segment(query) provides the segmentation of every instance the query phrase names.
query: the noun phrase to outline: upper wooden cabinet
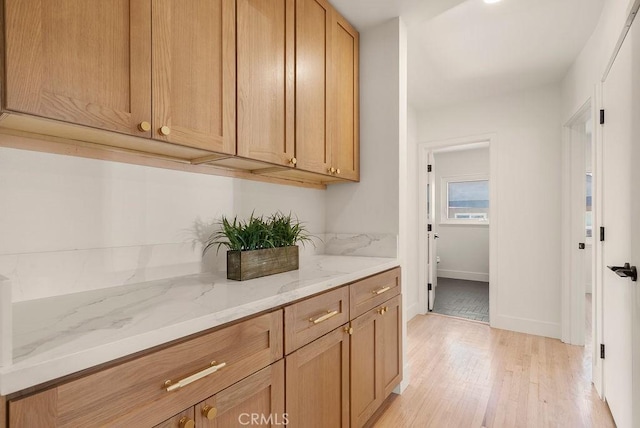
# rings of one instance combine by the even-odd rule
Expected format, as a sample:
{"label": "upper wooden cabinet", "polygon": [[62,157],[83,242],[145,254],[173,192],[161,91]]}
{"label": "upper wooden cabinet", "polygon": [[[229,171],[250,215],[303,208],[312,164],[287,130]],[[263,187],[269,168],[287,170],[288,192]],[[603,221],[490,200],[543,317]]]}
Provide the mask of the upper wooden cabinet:
{"label": "upper wooden cabinet", "polygon": [[6,108],[12,110],[142,137],[146,137],[210,151],[235,154],[235,2],[227,0],[194,0],[187,2],[176,0],[110,0],[91,2],[81,0],[35,1],[6,0]]}
{"label": "upper wooden cabinet", "polygon": [[97,2],[82,0],[4,0],[4,25],[5,75],[0,132],[37,139],[39,143],[0,139],[0,145],[268,181],[304,183],[318,188],[334,181],[359,181],[358,32],[325,0],[105,0]]}
{"label": "upper wooden cabinet", "polygon": [[48,1],[44,0],[5,0],[6,109],[133,135],[151,136],[150,131],[139,131],[138,124],[151,121],[151,52],[150,48],[151,26],[151,1],[107,0],[96,2],[73,0]]}
{"label": "upper wooden cabinet", "polygon": [[295,68],[294,57],[294,0],[237,0],[237,89],[238,155],[244,157],[281,165],[295,165],[294,127],[295,99],[294,72]]}
{"label": "upper wooden cabinet", "polygon": [[153,138],[183,145],[224,153],[235,154],[236,150],[235,132],[236,128],[235,87],[236,79],[235,0],[153,0],[152,5],[152,28]]}
{"label": "upper wooden cabinet", "polygon": [[354,181],[359,179],[359,128],[358,114],[359,108],[358,77],[359,35],[325,0],[297,0],[296,15],[296,155],[301,169],[318,173],[333,175]]}
{"label": "upper wooden cabinet", "polygon": [[345,19],[336,14],[332,22],[333,47],[332,76],[332,92],[334,97],[332,109],[334,133],[332,137],[332,160],[331,165],[335,170],[337,176],[350,180],[359,180],[359,34]]}

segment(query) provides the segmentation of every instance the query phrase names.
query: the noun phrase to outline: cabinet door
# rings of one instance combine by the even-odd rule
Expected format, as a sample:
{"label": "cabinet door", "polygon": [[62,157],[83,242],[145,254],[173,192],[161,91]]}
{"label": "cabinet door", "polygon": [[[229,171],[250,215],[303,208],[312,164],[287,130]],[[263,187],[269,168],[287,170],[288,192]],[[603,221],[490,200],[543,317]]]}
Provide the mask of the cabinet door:
{"label": "cabinet door", "polygon": [[150,132],[138,131],[138,124],[151,121],[151,45],[151,0],[107,0],[90,2],[85,0],[32,0],[5,0],[6,67],[6,109],[133,135],[150,136]]}
{"label": "cabinet door", "polygon": [[383,356],[383,349],[379,344],[383,341],[381,323],[380,308],[374,308],[352,321],[351,326],[353,330],[350,353],[351,363],[351,392],[350,396],[351,404],[351,427],[362,427],[383,401],[383,384],[380,375]]}
{"label": "cabinet door", "polygon": [[344,331],[344,327],[340,327],[311,343],[303,347],[286,357],[286,409],[290,427],[316,427],[320,428],[329,427],[349,427],[349,335]]}
{"label": "cabinet door", "polygon": [[152,77],[153,85],[153,138],[192,147],[235,155],[235,0],[191,0],[187,2],[178,0],[154,0],[152,14],[153,36],[152,41],[153,63]]}
{"label": "cabinet door", "polygon": [[284,386],[284,359],[279,361],[239,382],[195,406],[196,416],[196,427],[203,428],[211,428],[236,427],[245,425],[256,426],[277,426],[286,425],[288,421],[284,412],[285,391]]}
{"label": "cabinet door", "polygon": [[331,147],[332,159],[331,164],[336,170],[337,177],[359,181],[359,34],[347,21],[336,12],[332,25],[333,50],[331,87],[329,92],[333,94],[334,106],[329,110],[333,117],[332,123],[335,128],[331,134]]}
{"label": "cabinet door", "polygon": [[384,303],[385,310],[381,317],[382,340],[381,344],[382,348],[382,363],[381,374],[383,389],[383,399],[389,396],[402,379],[403,370],[402,359],[402,319],[401,296],[399,295]]}
{"label": "cabinet door", "polygon": [[331,21],[333,12],[331,7],[325,0],[296,0],[296,128],[296,157],[298,161],[298,167],[303,170],[326,174],[330,166],[331,154],[330,139],[328,133],[331,128],[330,117],[327,113],[327,106],[332,104],[328,81],[329,70],[328,61],[331,56]]}
{"label": "cabinet door", "polygon": [[195,422],[194,419],[194,408],[190,406],[190,408],[157,425],[152,428],[181,428],[194,427]]}
{"label": "cabinet door", "polygon": [[249,158],[282,165],[294,165],[294,116],[295,112],[294,59],[294,20],[295,0],[237,0],[237,85],[238,155]]}

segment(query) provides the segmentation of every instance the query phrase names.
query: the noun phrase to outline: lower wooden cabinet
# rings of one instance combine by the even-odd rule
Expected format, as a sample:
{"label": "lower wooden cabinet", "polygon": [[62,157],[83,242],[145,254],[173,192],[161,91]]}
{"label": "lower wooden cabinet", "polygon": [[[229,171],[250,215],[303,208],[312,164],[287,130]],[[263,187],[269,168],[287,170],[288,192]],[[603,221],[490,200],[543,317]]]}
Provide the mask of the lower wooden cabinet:
{"label": "lower wooden cabinet", "polygon": [[350,350],[351,368],[351,387],[350,392],[351,428],[360,427],[364,425],[380,406],[402,379],[402,329],[401,295],[397,295],[379,306],[368,311],[351,322],[352,333]]}
{"label": "lower wooden cabinet", "polygon": [[349,335],[345,325],[336,329],[294,352],[286,357],[286,410],[289,421],[289,427],[320,428],[333,427],[331,428],[349,427]]}
{"label": "lower wooden cabinet", "polygon": [[[23,427],[51,428],[101,426],[132,426],[151,427],[166,419],[173,419],[173,415],[233,386],[249,376],[282,359],[283,316],[281,309],[273,312],[252,318],[143,355],[134,359],[58,385],[35,394],[9,400],[9,427],[14,428]],[[220,369],[181,387],[169,389],[173,385],[180,385],[179,381],[209,369],[215,360],[216,365],[224,363]]]}
{"label": "lower wooden cabinet", "polygon": [[[402,313],[400,289],[400,270],[396,268],[286,306],[284,309],[257,316],[149,353],[128,361],[58,385],[31,395],[15,397],[8,401],[0,396],[0,410],[9,410],[7,419],[1,411],[0,428],[6,419],[9,428],[25,427],[52,428],[87,426],[133,426],[161,428],[219,428],[245,426],[281,426],[309,428],[363,427],[402,379]],[[181,389],[176,381],[204,371],[209,373]],[[208,372],[214,363],[221,366],[219,370]]]}

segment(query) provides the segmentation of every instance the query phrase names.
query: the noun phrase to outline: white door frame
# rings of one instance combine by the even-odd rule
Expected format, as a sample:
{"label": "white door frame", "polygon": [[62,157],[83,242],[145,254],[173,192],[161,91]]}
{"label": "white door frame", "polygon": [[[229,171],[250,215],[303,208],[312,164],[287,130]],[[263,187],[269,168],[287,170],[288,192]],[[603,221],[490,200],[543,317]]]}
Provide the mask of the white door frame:
{"label": "white door frame", "polygon": [[[583,138],[573,132],[572,126],[583,118],[585,114],[590,114],[593,123],[592,144],[592,162],[591,169],[593,174],[592,189],[593,206],[592,271],[592,341],[590,350],[592,355],[592,380],[601,398],[603,391],[603,365],[599,355],[599,345],[602,341],[602,323],[603,319],[602,296],[603,275],[602,244],[599,239],[599,232],[602,216],[602,130],[599,124],[599,105],[601,105],[601,86],[597,85],[592,95],[563,127],[562,168],[562,289],[561,297],[562,317],[562,342],[584,346],[585,303],[584,294],[584,284],[578,279],[582,277],[581,266],[575,259],[580,256],[576,249],[578,244],[574,230],[577,226],[572,216],[577,208],[571,205],[575,203],[572,197],[572,169],[573,154],[576,148],[572,146],[583,142]],[[578,168],[574,163],[573,172]]]}
{"label": "white door frame", "polygon": [[425,231],[427,222],[426,203],[426,192],[428,155],[430,151],[456,146],[469,145],[475,143],[489,143],[490,161],[489,173],[490,215],[489,247],[490,264],[489,280],[490,284],[489,289],[490,296],[489,303],[490,326],[496,318],[498,281],[498,261],[497,257],[498,245],[499,216],[498,193],[498,154],[496,134],[483,134],[451,139],[418,143],[418,177],[419,231],[419,270],[419,312],[425,315],[428,311],[427,286],[427,270],[425,261],[427,256],[427,240]]}

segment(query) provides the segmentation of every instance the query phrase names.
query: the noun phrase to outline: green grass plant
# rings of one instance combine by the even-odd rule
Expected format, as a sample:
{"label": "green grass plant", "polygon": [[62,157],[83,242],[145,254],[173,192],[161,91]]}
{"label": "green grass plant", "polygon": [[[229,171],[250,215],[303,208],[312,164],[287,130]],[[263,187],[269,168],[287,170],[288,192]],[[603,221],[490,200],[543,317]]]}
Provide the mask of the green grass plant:
{"label": "green grass plant", "polygon": [[236,216],[231,220],[223,215],[217,223],[218,228],[207,240],[204,245],[203,254],[215,246],[218,252],[222,246],[231,251],[243,251],[290,246],[302,243],[313,242],[304,225],[295,217],[290,214],[286,215],[279,211],[265,219],[263,216],[256,216],[252,213],[249,219],[244,221],[240,220]]}

